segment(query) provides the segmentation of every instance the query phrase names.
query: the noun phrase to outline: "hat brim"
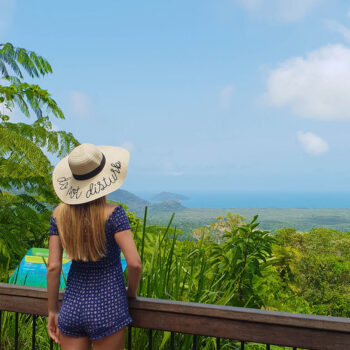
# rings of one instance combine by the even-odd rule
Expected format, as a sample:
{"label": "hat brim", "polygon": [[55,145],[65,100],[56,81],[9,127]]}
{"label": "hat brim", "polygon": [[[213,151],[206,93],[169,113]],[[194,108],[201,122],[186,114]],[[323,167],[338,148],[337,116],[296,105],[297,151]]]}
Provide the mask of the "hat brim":
{"label": "hat brim", "polygon": [[53,186],[57,195],[62,202],[73,205],[86,203],[102,197],[118,189],[124,182],[127,172],[130,155],[126,149],[120,147],[108,146],[96,146],[104,155],[106,159],[106,163],[100,173],[89,179],[85,180],[78,180],[74,178],[68,163],[68,156],[62,159],[56,166],[52,175]]}

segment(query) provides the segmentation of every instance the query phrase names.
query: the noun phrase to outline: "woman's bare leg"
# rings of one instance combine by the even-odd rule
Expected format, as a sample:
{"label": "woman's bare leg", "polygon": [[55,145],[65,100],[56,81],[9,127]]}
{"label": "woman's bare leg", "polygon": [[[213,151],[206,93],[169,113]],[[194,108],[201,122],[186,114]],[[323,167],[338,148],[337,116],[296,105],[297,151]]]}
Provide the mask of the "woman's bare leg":
{"label": "woman's bare leg", "polygon": [[125,327],[120,330],[110,335],[100,339],[92,341],[93,347],[94,350],[124,350],[125,342],[126,331],[126,327]]}
{"label": "woman's bare leg", "polygon": [[75,337],[67,335],[66,335],[61,332],[60,335],[61,350],[90,350],[91,341],[90,341],[88,337]]}

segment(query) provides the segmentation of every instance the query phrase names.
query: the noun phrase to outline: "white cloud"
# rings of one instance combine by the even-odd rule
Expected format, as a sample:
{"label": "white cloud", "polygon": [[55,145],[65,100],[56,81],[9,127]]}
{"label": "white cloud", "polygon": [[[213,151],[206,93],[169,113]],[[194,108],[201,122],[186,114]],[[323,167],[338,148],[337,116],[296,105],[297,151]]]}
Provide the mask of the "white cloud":
{"label": "white cloud", "polygon": [[272,106],[288,106],[298,115],[308,118],[327,120],[343,120],[350,119],[350,49],[342,45],[330,45],[309,53],[306,58],[296,57],[288,60],[280,64],[279,67],[269,72],[267,80],[267,91],[264,97],[265,101]]}
{"label": "white cloud", "polygon": [[233,93],[234,90],[232,85],[227,85],[220,90],[219,97],[219,105],[221,109],[226,110],[230,107],[231,102]]}
{"label": "white cloud", "polygon": [[84,118],[86,117],[90,117],[91,115],[91,105],[89,99],[87,95],[81,92],[77,91],[72,91],[69,93],[69,97],[70,103],[74,113],[80,117]]}
{"label": "white cloud", "polygon": [[340,33],[344,38],[347,42],[350,42],[350,29],[347,27],[335,21],[327,21],[326,23],[328,28],[333,31]]}
{"label": "white cloud", "polygon": [[314,134],[315,133],[299,131],[297,133],[297,138],[303,149],[306,153],[312,156],[319,156],[328,151],[329,149],[328,143],[320,137]]}
{"label": "white cloud", "polygon": [[234,0],[237,2],[243,7],[249,11],[257,14],[269,17],[276,18],[280,20],[288,22],[292,22],[297,21],[303,18],[315,7],[320,4],[324,0]]}

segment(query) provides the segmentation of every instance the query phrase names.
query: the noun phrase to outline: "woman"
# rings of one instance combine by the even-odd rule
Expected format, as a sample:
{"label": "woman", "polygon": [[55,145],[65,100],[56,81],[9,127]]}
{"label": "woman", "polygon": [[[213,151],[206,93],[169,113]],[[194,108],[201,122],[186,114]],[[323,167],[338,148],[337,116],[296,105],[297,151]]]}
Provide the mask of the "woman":
{"label": "woman", "polygon": [[[129,314],[127,297],[136,297],[141,271],[141,262],[130,229],[128,220],[122,207],[106,203],[106,195],[114,191],[121,186],[125,179],[129,160],[129,153],[124,148],[108,146],[96,146],[89,144],[82,144],[74,149],[68,156],[60,161],[53,171],[53,186],[62,203],[55,208],[50,223],[49,254],[47,271],[48,307],[48,328],[50,337],[65,350],[88,350],[92,341],[94,350],[124,349],[126,327],[132,320]],[[60,310],[58,306],[58,294],[62,262],[63,248],[73,261],[68,275],[66,289]],[[120,250],[124,255],[127,263],[128,279],[128,288],[125,287],[120,257]]]}

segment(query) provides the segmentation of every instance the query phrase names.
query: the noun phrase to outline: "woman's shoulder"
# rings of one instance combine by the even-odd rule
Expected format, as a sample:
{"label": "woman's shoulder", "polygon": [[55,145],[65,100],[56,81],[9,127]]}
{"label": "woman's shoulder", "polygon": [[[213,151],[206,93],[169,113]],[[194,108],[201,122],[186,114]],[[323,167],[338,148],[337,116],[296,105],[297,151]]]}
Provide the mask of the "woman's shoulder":
{"label": "woman's shoulder", "polygon": [[50,217],[50,226],[55,225],[53,226],[57,225],[56,222],[56,218],[57,212],[56,208],[55,208],[52,213]]}
{"label": "woman's shoulder", "polygon": [[107,221],[111,227],[112,232],[117,232],[123,230],[130,229],[130,225],[128,219],[128,218],[124,209],[121,205],[114,205],[109,208],[110,212],[111,211]]}
{"label": "woman's shoulder", "polygon": [[53,235],[58,235],[58,230],[56,220],[56,216],[57,210],[55,213],[56,208],[55,208],[51,216],[50,217],[50,230],[49,234],[50,236]]}
{"label": "woman's shoulder", "polygon": [[108,214],[111,214],[119,205],[111,203],[107,203],[106,206]]}
{"label": "woman's shoulder", "polygon": [[111,204],[107,204],[107,218],[108,218],[107,220],[113,219],[120,216],[121,215],[125,215],[125,212],[122,206],[121,205]]}
{"label": "woman's shoulder", "polygon": [[55,207],[52,213],[51,217],[54,219],[56,219],[56,218],[58,211],[58,207]]}
{"label": "woman's shoulder", "polygon": [[58,215],[58,213],[60,209],[61,204],[58,204],[53,210],[53,211],[51,215],[51,219],[56,220],[56,219]]}
{"label": "woman's shoulder", "polygon": [[112,215],[115,212],[121,208],[121,206],[116,204],[107,203],[107,215],[108,217]]}

